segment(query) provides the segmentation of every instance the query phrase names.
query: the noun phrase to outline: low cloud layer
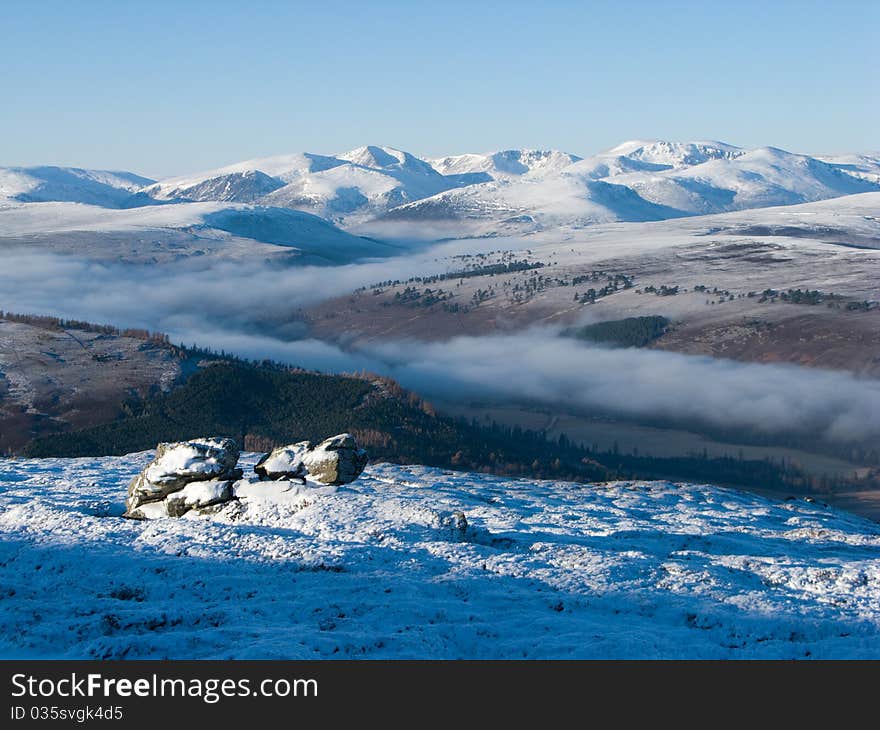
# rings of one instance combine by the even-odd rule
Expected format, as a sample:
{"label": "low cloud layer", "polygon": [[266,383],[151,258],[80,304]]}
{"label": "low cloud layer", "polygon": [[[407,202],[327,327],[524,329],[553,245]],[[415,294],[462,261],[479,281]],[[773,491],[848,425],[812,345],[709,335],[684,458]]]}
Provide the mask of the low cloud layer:
{"label": "low cloud layer", "polygon": [[270,357],[325,371],[366,370],[388,374],[409,388],[425,395],[455,401],[479,399],[540,403],[588,413],[611,413],[636,419],[666,419],[724,429],[744,429],[768,434],[796,434],[841,443],[880,440],[880,381],[859,378],[849,374],[787,365],[752,364],[661,351],[591,347],[548,330],[534,330],[515,335],[456,338],[439,344],[400,340],[349,352],[313,339],[282,343],[270,337],[217,331],[210,336],[225,349],[253,357]]}
{"label": "low cloud layer", "polygon": [[205,263],[201,258],[192,258],[170,264],[148,266],[104,263],[68,256],[17,250],[3,253],[3,265],[0,269],[0,308],[28,313],[42,313],[172,332],[184,329],[218,326],[225,330],[251,329],[257,324],[283,323],[292,319],[297,309],[371,283],[392,278],[408,278],[431,266],[433,260],[418,256],[334,267],[286,267],[266,261]]}
{"label": "low cloud layer", "polygon": [[506,336],[464,337],[441,343],[389,342],[354,351],[308,338],[295,320],[295,309],[369,283],[446,268],[429,253],[382,262],[336,267],[282,268],[263,262],[206,265],[198,259],[167,266],[110,266],[70,257],[20,251],[6,254],[0,277],[0,308],[19,312],[51,314],[165,331],[176,341],[202,345],[255,358],[267,357],[325,371],[369,370],[389,374],[406,386],[429,396],[457,399],[492,398],[542,403],[645,419],[673,419],[731,429],[818,436],[837,442],[880,440],[880,381],[861,379],[851,375],[792,366],[748,364],[648,350],[612,350],[588,346],[544,329]]}
{"label": "low cloud layer", "polygon": [[520,335],[482,338],[458,338],[443,344],[391,343],[376,349],[373,354],[389,364],[391,372],[405,384],[418,390],[454,396],[488,394],[514,399],[523,399],[592,411],[604,411],[637,418],[671,418],[728,429],[747,428],[769,433],[795,433],[821,436],[835,442],[880,438],[880,381],[860,379],[848,374],[792,366],[744,363],[660,351],[587,347],[574,340],[556,337],[553,333],[532,331]]}

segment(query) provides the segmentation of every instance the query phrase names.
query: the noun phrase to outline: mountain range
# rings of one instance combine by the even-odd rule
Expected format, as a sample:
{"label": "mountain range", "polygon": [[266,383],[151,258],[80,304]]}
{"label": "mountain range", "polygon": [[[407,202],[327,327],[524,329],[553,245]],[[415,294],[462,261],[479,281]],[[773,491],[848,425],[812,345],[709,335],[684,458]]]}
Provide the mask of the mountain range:
{"label": "mountain range", "polygon": [[198,234],[219,232],[301,250],[333,262],[394,252],[372,239],[403,240],[527,233],[561,227],[576,228],[597,223],[650,221],[809,202],[880,189],[880,155],[809,156],[771,147],[747,149],[716,141],[630,141],[586,158],[555,150],[519,149],[427,159],[391,147],[367,146],[334,155],[302,153],[254,159],[203,172],[156,181],[134,173],[44,166],[0,168],[0,238],[52,231],[186,230]]}

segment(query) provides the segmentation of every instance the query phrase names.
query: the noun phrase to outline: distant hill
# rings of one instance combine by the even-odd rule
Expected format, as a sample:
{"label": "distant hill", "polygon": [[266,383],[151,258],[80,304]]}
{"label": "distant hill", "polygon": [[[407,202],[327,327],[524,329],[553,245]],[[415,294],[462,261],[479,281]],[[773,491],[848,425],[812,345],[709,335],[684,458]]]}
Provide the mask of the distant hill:
{"label": "distant hill", "polygon": [[140,189],[153,183],[151,179],[126,171],[91,170],[79,168],[48,166],[0,168],[0,205],[5,200],[19,202],[73,202],[112,208],[125,206],[126,202]]}

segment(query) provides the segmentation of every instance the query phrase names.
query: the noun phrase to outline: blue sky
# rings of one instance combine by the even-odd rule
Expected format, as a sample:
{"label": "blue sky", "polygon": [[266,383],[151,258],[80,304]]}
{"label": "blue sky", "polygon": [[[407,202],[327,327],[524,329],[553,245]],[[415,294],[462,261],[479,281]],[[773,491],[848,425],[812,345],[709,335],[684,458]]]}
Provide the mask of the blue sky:
{"label": "blue sky", "polygon": [[751,2],[540,2],[446,1],[196,2],[3,1],[0,5],[0,165],[55,164],[130,169],[155,177],[193,171],[256,156],[305,150],[327,154],[370,143],[396,146],[426,156],[509,147],[555,147],[585,156],[631,138],[718,139],[747,146],[772,145],[805,152],[880,150],[880,87],[877,50],[880,45],[880,2]]}

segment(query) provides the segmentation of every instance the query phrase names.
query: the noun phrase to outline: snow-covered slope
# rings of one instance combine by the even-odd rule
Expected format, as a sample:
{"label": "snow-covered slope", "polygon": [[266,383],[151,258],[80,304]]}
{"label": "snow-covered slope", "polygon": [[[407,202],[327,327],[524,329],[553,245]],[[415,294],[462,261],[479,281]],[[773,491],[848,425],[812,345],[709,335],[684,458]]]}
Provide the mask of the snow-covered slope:
{"label": "snow-covered slope", "polygon": [[251,202],[282,187],[285,183],[258,170],[249,170],[241,172],[233,172],[212,177],[184,188],[174,188],[168,193],[168,197],[174,200]]}
{"label": "snow-covered slope", "polygon": [[661,220],[688,215],[683,211],[645,198],[630,186],[616,183],[614,178],[596,179],[563,173],[536,179],[502,180],[452,190],[409,204],[400,206],[354,230],[369,235],[395,237],[397,228],[403,231],[403,237],[411,237],[419,233],[412,226],[420,226],[425,233],[442,237],[460,237],[524,233],[564,226],[573,227],[620,221],[644,221]]}
{"label": "snow-covered slope", "polygon": [[880,183],[880,153],[872,154],[849,154],[821,156],[817,156],[818,159],[848,173],[853,176],[875,182]]}
{"label": "snow-covered slope", "polygon": [[91,170],[75,168],[43,166],[39,167],[12,167],[0,168],[0,206],[11,201],[24,202],[65,201],[112,207],[119,207],[125,204],[138,189],[154,181],[130,172],[118,171]]}
{"label": "snow-covered slope", "polygon": [[370,146],[356,149],[338,156],[344,163],[322,172],[301,176],[263,199],[268,204],[310,211],[332,220],[348,222],[377,215],[397,206],[432,195],[460,184],[457,180],[442,176],[425,162],[407,153],[387,147]]}
{"label": "snow-covered slope", "polygon": [[[880,649],[880,526],[853,516],[801,500],[780,502],[708,486],[678,485],[663,482],[586,485],[506,479],[417,467],[374,465],[348,487],[297,488],[284,492],[267,483],[212,517],[134,522],[119,518],[127,481],[150,460],[147,453],[128,457],[0,461],[0,656],[10,657],[123,658],[879,658]],[[461,532],[448,517],[463,510],[469,525]],[[241,466],[252,468],[257,455],[246,455]]]}
{"label": "snow-covered slope", "polygon": [[174,244],[182,255],[188,247],[199,248],[200,242],[229,236],[292,248],[309,257],[308,263],[344,263],[363,258],[387,256],[397,253],[397,249],[384,243],[355,236],[339,229],[327,220],[301,211],[250,205],[211,202],[207,203],[173,203],[120,210],[76,203],[42,203],[16,204],[0,210],[0,240],[37,239],[48,243],[66,240],[65,234],[85,232],[101,236],[107,234],[119,246],[128,241],[147,243],[158,234],[169,233],[184,234],[185,241]]}
{"label": "snow-covered slope", "polygon": [[[513,149],[483,154],[467,154],[450,156],[429,161],[434,168],[443,175],[477,175],[481,173],[492,179],[506,179],[523,175],[542,176],[556,172],[580,160],[580,157],[556,150]],[[474,182],[483,182],[479,178],[475,177]]]}

